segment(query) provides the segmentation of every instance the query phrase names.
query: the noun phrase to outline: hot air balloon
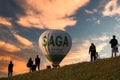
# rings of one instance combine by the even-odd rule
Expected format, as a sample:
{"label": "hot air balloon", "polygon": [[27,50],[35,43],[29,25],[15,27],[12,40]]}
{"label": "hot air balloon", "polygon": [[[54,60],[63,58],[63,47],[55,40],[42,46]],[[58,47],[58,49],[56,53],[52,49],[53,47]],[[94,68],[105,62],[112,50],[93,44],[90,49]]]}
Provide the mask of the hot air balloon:
{"label": "hot air balloon", "polygon": [[44,32],[43,32],[40,37],[39,40],[39,45],[40,49],[42,52],[51,63],[52,61],[52,66],[55,67],[59,66],[59,64],[67,54],[71,48],[72,42],[70,35],[65,31],[59,30],[48,30]]}

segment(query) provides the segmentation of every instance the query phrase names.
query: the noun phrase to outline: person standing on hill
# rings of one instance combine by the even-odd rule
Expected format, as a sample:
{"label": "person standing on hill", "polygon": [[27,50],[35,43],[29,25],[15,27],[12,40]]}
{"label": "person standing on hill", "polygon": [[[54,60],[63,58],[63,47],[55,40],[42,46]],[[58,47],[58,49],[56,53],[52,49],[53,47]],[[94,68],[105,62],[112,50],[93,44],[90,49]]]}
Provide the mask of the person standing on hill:
{"label": "person standing on hill", "polygon": [[90,59],[91,57],[91,61],[95,61],[96,59],[96,48],[94,44],[92,42],[91,45],[89,48],[89,52],[91,55]]}
{"label": "person standing on hill", "polygon": [[40,70],[40,59],[38,55],[37,55],[35,59],[35,64],[37,68],[38,66],[38,70]]}
{"label": "person standing on hill", "polygon": [[27,66],[30,70],[31,73],[32,71],[32,67],[33,63],[32,58],[29,58],[28,63],[27,61]]}
{"label": "person standing on hill", "polygon": [[109,43],[111,44],[112,52],[112,58],[114,53],[115,58],[117,55],[116,53],[118,52],[118,46],[117,48],[118,42],[115,35],[113,35],[113,39],[111,39]]}
{"label": "person standing on hill", "polygon": [[12,77],[13,70],[13,66],[14,66],[11,60],[10,63],[8,66],[8,77]]}

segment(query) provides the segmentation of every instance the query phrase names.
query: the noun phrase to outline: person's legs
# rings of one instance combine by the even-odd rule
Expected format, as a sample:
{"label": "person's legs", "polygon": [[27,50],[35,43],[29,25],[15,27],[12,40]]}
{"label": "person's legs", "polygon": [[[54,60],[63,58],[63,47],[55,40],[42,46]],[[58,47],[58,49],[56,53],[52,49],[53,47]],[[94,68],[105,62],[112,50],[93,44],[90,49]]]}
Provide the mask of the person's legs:
{"label": "person's legs", "polygon": [[40,70],[40,66],[38,64],[38,70]]}
{"label": "person's legs", "polygon": [[93,53],[91,53],[91,61],[95,61],[93,59],[94,57]]}
{"label": "person's legs", "polygon": [[116,52],[114,52],[116,58],[117,55]]}
{"label": "person's legs", "polygon": [[39,66],[40,65],[36,64],[36,70],[39,70]]}
{"label": "person's legs", "polygon": [[29,68],[30,72],[32,72],[32,67]]}
{"label": "person's legs", "polygon": [[11,78],[12,76],[12,70],[11,72]]}
{"label": "person's legs", "polygon": [[96,60],[96,56],[94,54],[94,62]]}
{"label": "person's legs", "polygon": [[8,77],[12,77],[12,72],[10,70],[8,73]]}
{"label": "person's legs", "polygon": [[113,49],[112,47],[112,57],[116,57],[117,55],[117,50],[115,46]]}

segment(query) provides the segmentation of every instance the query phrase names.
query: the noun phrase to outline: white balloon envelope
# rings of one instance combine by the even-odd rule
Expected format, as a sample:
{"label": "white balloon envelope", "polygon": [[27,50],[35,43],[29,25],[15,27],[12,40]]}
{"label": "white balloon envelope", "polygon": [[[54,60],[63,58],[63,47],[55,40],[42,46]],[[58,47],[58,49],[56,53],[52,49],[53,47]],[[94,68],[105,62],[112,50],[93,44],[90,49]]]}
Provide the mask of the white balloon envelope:
{"label": "white balloon envelope", "polygon": [[71,48],[72,42],[70,35],[66,32],[61,30],[48,30],[44,32],[41,34],[41,35],[39,39],[39,43],[40,49],[42,52],[47,58],[50,62],[52,62],[53,65],[59,65],[59,64],[62,60],[67,54]]}

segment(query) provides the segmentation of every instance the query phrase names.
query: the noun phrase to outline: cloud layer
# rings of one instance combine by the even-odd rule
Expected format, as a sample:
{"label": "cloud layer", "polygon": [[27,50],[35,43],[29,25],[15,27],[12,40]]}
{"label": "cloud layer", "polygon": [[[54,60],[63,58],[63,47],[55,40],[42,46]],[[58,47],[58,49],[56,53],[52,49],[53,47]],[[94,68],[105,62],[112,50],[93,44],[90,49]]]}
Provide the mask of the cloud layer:
{"label": "cloud layer", "polygon": [[52,29],[65,29],[66,26],[71,26],[76,24],[76,21],[73,16],[72,18],[71,16],[74,15],[77,10],[82,7],[86,5],[89,1],[90,0],[73,0],[75,1],[69,0],[28,0],[30,1],[26,1],[26,4],[22,6],[24,6],[26,10],[26,14],[27,15],[23,16],[18,15],[19,20],[16,22],[18,23],[25,27],[29,28],[33,27],[43,29],[43,28]]}
{"label": "cloud layer", "polygon": [[15,45],[9,43],[3,42],[5,41],[0,41],[0,49],[2,49],[9,52],[17,52],[21,50],[20,48]]}
{"label": "cloud layer", "polygon": [[19,35],[14,33],[15,38],[17,39],[20,44],[21,42],[22,48],[33,48],[33,43],[29,40]]}
{"label": "cloud layer", "polygon": [[11,23],[9,18],[6,18],[0,17],[0,25],[3,25],[7,27],[12,27],[12,23]]}
{"label": "cloud layer", "polygon": [[103,13],[102,11],[103,16],[111,16],[111,17],[116,15],[120,15],[120,5],[118,4],[118,0],[111,0],[105,5],[104,9]]}

